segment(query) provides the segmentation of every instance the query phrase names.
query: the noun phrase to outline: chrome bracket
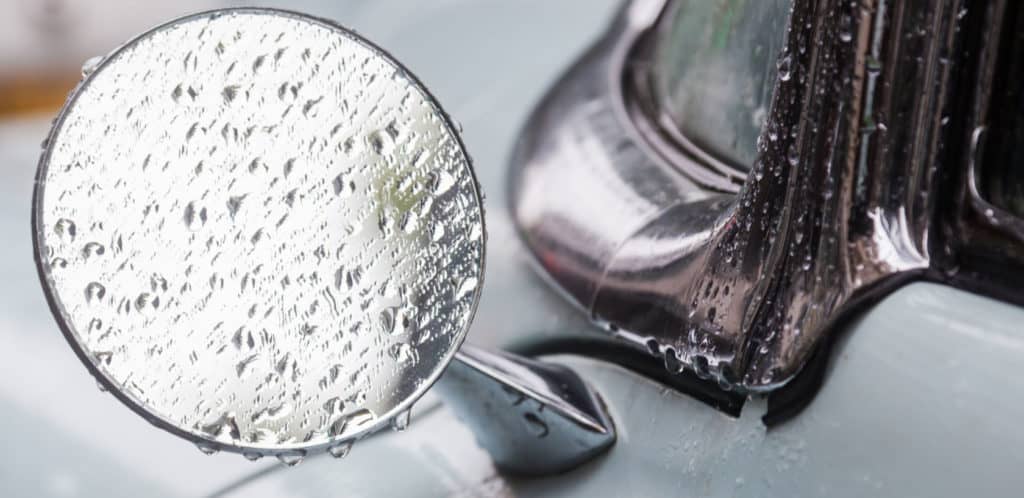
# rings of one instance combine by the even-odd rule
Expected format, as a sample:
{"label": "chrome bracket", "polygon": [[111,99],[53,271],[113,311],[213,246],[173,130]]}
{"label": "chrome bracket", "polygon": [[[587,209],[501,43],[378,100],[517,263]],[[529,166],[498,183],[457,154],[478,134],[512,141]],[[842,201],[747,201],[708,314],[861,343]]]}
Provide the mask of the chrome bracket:
{"label": "chrome bracket", "polygon": [[448,405],[473,431],[479,444],[489,452],[498,468],[508,473],[531,476],[551,475],[567,471],[592,459],[608,449],[616,441],[616,430],[599,396],[572,370],[564,366],[497,352],[490,352],[464,344],[436,386]]}

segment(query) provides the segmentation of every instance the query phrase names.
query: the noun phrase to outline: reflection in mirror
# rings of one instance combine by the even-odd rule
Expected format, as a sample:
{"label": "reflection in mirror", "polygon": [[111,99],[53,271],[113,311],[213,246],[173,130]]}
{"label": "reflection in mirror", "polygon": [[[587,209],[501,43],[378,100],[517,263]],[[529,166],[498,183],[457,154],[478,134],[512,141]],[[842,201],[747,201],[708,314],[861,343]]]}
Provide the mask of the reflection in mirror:
{"label": "reflection in mirror", "polygon": [[753,164],[756,153],[756,141],[766,117],[777,75],[788,78],[787,60],[779,60],[792,0],[764,0],[751,2],[731,0],[682,0],[672,4],[658,25],[653,78],[659,106],[672,124],[685,136],[718,158],[746,171]]}
{"label": "reflection in mirror", "polygon": [[273,454],[291,465],[313,450],[343,455],[353,441],[395,421],[404,422],[411,404],[434,383],[463,340],[478,300],[483,270],[484,234],[481,201],[469,160],[451,122],[422,85],[387,54],[353,33],[326,22],[282,11],[243,9],[193,15],[160,26],[83,68],[84,80],[74,92],[50,132],[39,167],[33,212],[36,259],[50,305],[69,342],[102,386],[156,425],[195,442],[205,451],[231,450],[253,459]]}

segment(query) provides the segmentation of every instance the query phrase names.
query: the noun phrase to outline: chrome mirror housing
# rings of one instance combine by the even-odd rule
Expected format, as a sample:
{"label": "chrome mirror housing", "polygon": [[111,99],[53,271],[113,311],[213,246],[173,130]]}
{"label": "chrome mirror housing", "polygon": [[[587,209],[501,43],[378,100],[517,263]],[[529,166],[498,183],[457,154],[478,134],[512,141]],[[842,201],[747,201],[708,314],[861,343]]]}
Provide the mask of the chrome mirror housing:
{"label": "chrome mirror housing", "polygon": [[[408,422],[410,408],[436,381],[459,354],[459,381],[495,385],[552,410],[521,414],[529,424],[593,434],[581,448],[555,448],[547,465],[516,464],[522,455],[495,451],[497,464],[526,473],[542,473],[574,464],[611,444],[615,436],[596,396],[573,373],[481,352],[458,353],[475,313],[484,277],[485,230],[481,193],[457,126],[416,78],[381,48],[330,22],[276,9],[235,9],[191,15],[159,26],[83,67],[83,78],[54,123],[39,164],[32,214],[36,264],[50,307],[67,340],[100,385],[153,424],[197,444],[204,452],[233,451],[253,460],[269,454],[290,465],[317,451],[344,457],[353,442],[389,425],[401,430]],[[524,447],[518,432],[505,429],[506,439]],[[569,386],[580,409],[558,393]],[[550,446],[557,436],[533,435]]]}
{"label": "chrome mirror housing", "polygon": [[792,380],[816,352],[827,345],[830,328],[882,293],[912,278],[944,279],[932,259],[937,250],[936,195],[946,142],[961,140],[944,127],[953,96],[954,54],[962,39],[962,3],[945,1],[892,5],[886,2],[794,1],[788,19],[771,104],[757,140],[756,154],[742,185],[735,185],[732,173],[685,136],[666,138],[650,109],[650,37],[667,3],[662,0],[628,2],[606,35],[565,75],[531,116],[512,160],[510,187],[513,217],[540,267],[568,297],[617,338],[662,358],[670,372],[690,371],[740,393],[774,391]]}

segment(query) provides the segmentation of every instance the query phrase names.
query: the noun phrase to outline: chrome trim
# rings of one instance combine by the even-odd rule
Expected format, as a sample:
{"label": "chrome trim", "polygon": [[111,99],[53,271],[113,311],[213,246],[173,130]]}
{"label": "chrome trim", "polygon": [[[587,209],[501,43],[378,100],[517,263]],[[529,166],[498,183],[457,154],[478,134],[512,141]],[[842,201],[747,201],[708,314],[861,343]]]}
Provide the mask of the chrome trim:
{"label": "chrome trim", "polygon": [[478,443],[490,453],[496,466],[504,471],[520,475],[541,476],[564,472],[592,459],[607,450],[616,441],[616,430],[600,398],[575,372],[563,366],[498,352],[490,352],[464,344],[437,385],[446,403],[475,433]]}
{"label": "chrome trim", "polygon": [[[523,237],[544,272],[598,323],[605,324],[614,335],[663,358],[672,372],[687,367],[731,390],[768,392],[789,382],[823,341],[832,326],[862,303],[911,278],[918,278],[931,268],[930,234],[936,199],[929,194],[943,158],[944,114],[950,100],[952,55],[960,40],[961,0],[909,3],[882,1],[803,0],[794,3],[782,58],[790,70],[780,73],[768,118],[759,141],[758,159],[737,196],[718,194],[686,178],[647,150],[642,129],[621,109],[628,98],[617,84],[626,68],[623,56],[650,25],[637,24],[635,10],[649,11],[652,2],[634,2],[624,10],[605,36],[559,81],[530,118],[511,162],[511,210]],[[701,163],[687,157],[685,171]]]}

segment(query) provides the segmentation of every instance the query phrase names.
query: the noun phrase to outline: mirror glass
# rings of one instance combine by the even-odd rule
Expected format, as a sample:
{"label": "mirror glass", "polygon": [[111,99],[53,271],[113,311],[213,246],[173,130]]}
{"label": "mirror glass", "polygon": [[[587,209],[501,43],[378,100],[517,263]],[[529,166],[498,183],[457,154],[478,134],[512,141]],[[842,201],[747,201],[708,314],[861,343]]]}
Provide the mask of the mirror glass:
{"label": "mirror glass", "polygon": [[783,47],[792,0],[679,0],[671,4],[658,29],[655,48],[654,85],[661,108],[681,133],[721,160],[747,171],[755,161],[757,139],[767,115],[777,77],[789,78],[788,59],[778,59]]}
{"label": "mirror glass", "polygon": [[150,421],[211,451],[225,449],[256,457],[269,454],[292,460],[317,449],[342,455],[350,442],[402,417],[438,377],[464,339],[476,307],[483,278],[484,228],[479,188],[456,127],[418,80],[382,50],[349,31],[325,21],[283,11],[238,9],[193,15],[157,27],[83,68],[83,78],[55,122],[39,165],[33,211],[37,265],[52,310],[69,342],[101,385]]}

